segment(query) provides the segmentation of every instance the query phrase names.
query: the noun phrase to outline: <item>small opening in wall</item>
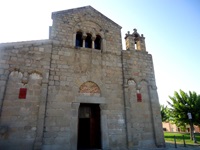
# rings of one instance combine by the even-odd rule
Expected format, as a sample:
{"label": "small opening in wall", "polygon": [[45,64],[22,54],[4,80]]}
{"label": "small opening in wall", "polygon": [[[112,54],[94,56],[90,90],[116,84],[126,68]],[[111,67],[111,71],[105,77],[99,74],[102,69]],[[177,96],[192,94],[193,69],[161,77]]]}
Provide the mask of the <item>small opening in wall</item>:
{"label": "small opening in wall", "polygon": [[83,42],[82,37],[82,32],[77,32],[76,37],[76,47],[82,47]]}
{"label": "small opening in wall", "polygon": [[91,40],[92,35],[91,34],[87,34],[87,36],[85,40],[85,48],[92,48],[92,38]]}
{"label": "small opening in wall", "polygon": [[137,42],[135,42],[134,46],[137,51]]}
{"label": "small opening in wall", "polygon": [[97,35],[95,41],[95,49],[99,49],[100,51],[101,47],[101,36]]}

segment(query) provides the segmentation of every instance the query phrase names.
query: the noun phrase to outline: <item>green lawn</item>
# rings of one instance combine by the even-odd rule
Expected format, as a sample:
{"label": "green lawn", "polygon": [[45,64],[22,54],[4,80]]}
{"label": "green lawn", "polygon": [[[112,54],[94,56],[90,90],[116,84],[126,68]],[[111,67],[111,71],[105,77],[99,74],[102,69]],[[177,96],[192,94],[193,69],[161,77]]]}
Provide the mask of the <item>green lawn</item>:
{"label": "green lawn", "polygon": [[[190,140],[190,134],[188,133],[184,133],[170,132],[164,132],[165,141],[168,142],[174,142],[174,136],[176,136],[176,142],[182,144],[183,144],[183,136],[184,134],[185,142],[186,144],[193,145],[194,143],[194,142]],[[198,143],[199,145],[200,141],[200,133],[195,133],[196,140]]]}

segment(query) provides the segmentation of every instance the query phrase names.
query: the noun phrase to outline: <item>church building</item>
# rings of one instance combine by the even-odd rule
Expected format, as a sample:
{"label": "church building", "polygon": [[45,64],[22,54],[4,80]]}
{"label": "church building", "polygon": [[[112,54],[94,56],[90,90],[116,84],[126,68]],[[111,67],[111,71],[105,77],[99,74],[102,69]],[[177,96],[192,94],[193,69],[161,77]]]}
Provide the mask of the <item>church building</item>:
{"label": "church building", "polygon": [[52,13],[53,24],[49,29],[49,39],[43,40],[30,41],[7,43],[0,44],[0,150],[84,150],[89,149],[108,150],[134,150],[146,148],[153,149],[164,147],[165,144],[160,113],[160,107],[158,97],[153,64],[152,55],[147,52],[145,44],[145,37],[135,29],[125,35],[126,50],[122,50],[121,26],[90,6],[86,6]]}

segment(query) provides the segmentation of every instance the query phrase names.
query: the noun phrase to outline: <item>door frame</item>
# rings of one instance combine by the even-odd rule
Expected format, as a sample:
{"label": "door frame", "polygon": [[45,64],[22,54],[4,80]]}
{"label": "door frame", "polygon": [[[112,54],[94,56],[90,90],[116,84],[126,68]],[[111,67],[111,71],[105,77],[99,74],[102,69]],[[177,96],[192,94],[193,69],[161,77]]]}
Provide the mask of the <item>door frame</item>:
{"label": "door frame", "polygon": [[108,129],[107,126],[107,114],[106,109],[107,111],[107,106],[105,102],[105,98],[104,97],[88,96],[81,95],[76,97],[74,102],[72,102],[71,107],[71,113],[70,130],[70,138],[69,136],[70,142],[70,149],[73,150],[77,150],[78,140],[78,120],[79,118],[78,113],[80,105],[80,103],[97,104],[99,104],[100,110],[100,121],[101,139],[101,148],[104,149],[108,149],[109,147]]}

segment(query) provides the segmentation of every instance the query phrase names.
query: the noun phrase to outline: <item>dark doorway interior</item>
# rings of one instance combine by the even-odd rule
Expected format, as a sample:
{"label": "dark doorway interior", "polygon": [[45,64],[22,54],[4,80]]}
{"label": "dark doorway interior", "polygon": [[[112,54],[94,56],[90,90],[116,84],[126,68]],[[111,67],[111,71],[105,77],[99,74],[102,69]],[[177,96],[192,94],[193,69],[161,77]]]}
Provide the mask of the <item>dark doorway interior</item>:
{"label": "dark doorway interior", "polygon": [[100,111],[99,104],[80,104],[79,113],[78,133],[78,149],[101,149],[101,139],[100,120]]}

